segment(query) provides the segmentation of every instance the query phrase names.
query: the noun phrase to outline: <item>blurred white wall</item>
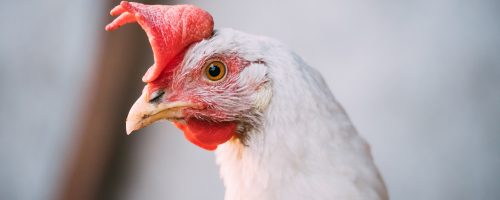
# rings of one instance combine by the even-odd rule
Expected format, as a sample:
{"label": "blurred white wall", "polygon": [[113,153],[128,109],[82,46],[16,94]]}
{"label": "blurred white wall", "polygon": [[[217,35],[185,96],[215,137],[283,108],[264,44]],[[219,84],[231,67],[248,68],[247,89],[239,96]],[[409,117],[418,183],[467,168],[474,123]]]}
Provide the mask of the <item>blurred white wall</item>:
{"label": "blurred white wall", "polygon": [[99,12],[107,12],[99,2],[79,0],[73,1],[55,0],[35,1],[1,1],[0,6],[0,94],[0,200],[42,200],[55,198],[57,188],[63,172],[63,159],[67,159],[69,146],[73,139],[71,134],[80,114],[79,105],[82,101],[84,88],[93,59],[92,51],[97,44],[96,33],[103,30],[101,25],[97,26]]}
{"label": "blurred white wall", "polygon": [[[500,199],[500,23],[499,2],[486,0],[470,1],[446,0],[398,1],[329,1],[267,1],[261,0],[245,1],[186,1],[200,6],[210,11],[214,17],[217,27],[229,27],[252,33],[270,36],[281,40],[305,58],[308,63],[321,71],[336,96],[343,104],[361,133],[372,145],[376,161],[387,183],[392,199],[418,200],[469,199]],[[150,133],[135,136],[141,143],[136,150],[135,172],[131,175],[135,181],[123,195],[128,199],[149,199],[161,197],[168,199],[223,199],[223,190],[212,155],[187,142],[179,131],[175,130],[167,123],[160,123],[148,129]]]}

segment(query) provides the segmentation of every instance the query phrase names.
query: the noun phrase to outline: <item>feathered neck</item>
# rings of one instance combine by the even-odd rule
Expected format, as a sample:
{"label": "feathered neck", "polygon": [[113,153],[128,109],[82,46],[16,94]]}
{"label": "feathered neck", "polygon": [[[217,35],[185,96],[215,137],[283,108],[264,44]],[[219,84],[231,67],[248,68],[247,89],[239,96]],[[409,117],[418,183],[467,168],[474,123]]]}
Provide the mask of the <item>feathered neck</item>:
{"label": "feathered neck", "polygon": [[[385,199],[385,187],[373,163],[368,145],[357,134],[346,114],[336,101],[321,77],[316,71],[309,67],[299,58],[293,54],[279,55],[288,57],[275,62],[268,62],[272,82],[273,95],[270,103],[263,116],[262,127],[251,131],[244,146],[237,138],[219,146],[216,151],[217,162],[220,166],[220,173],[226,188],[226,200],[239,199],[331,199],[335,197],[342,198],[367,199]],[[275,67],[272,65],[291,66],[285,70],[281,67]]]}

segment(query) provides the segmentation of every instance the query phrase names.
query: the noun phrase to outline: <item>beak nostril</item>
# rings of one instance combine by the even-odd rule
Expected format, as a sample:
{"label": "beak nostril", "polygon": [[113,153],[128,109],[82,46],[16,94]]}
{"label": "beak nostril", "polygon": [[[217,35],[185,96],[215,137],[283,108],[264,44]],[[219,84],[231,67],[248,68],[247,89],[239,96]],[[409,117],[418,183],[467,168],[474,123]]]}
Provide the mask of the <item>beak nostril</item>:
{"label": "beak nostril", "polygon": [[162,98],[165,93],[165,91],[160,89],[161,90],[157,90],[151,94],[150,99],[147,101],[150,103],[159,103],[160,99]]}

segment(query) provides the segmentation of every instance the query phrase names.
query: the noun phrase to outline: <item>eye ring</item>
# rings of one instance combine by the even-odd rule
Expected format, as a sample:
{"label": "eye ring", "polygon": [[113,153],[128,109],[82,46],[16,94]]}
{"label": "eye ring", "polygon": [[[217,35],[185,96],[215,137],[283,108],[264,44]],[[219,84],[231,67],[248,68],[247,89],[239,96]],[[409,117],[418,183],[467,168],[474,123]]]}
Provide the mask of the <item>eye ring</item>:
{"label": "eye ring", "polygon": [[222,61],[218,60],[211,60],[205,64],[204,71],[204,73],[208,80],[213,81],[218,81],[224,78],[226,74],[226,66]]}

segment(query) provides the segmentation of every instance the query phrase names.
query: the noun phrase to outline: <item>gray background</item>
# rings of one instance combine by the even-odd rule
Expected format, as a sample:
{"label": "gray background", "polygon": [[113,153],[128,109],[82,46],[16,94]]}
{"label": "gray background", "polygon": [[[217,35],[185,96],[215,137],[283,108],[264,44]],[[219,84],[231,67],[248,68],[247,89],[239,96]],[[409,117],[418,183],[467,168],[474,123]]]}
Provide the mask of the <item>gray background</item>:
{"label": "gray background", "polygon": [[[387,183],[392,199],[500,199],[500,22],[500,2],[484,0],[470,1],[449,0],[391,1],[283,1],[227,1],[185,1],[201,6],[213,14],[217,27],[230,27],[252,33],[270,36],[281,40],[297,52],[311,65],[321,71],[336,96],[345,107],[361,134],[371,143],[376,161]],[[102,31],[104,22],[95,16],[100,13],[109,11],[98,1],[75,1],[49,0],[45,1],[0,2],[0,75],[0,199],[52,199],[60,186],[61,170],[72,137],[72,133],[90,74],[89,66],[93,63],[99,34],[106,34]],[[222,199],[223,189],[212,153],[202,150],[186,141],[180,132],[164,122],[145,129],[141,134],[133,136],[137,141],[130,163],[129,181],[120,187],[120,199]]]}

